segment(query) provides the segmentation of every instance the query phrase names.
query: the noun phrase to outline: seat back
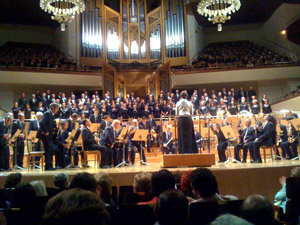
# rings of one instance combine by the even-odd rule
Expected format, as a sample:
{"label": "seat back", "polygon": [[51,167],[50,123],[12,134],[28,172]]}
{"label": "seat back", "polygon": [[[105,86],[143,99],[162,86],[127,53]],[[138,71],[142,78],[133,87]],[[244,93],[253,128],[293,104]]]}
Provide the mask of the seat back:
{"label": "seat back", "polygon": [[291,224],[297,224],[300,218],[300,178],[298,177],[288,177],[286,181],[286,190],[287,198],[289,198],[289,199],[286,206],[286,217],[287,221]]}
{"label": "seat back", "polygon": [[189,210],[190,216],[188,225],[204,224],[208,224],[218,217],[219,213],[219,207],[218,202],[214,201],[209,201],[211,202],[199,202],[191,203],[189,206]]}
{"label": "seat back", "polygon": [[147,225],[152,225],[154,224],[156,220],[153,212],[153,208],[147,205],[128,205],[125,207],[120,207],[118,214],[118,220],[117,224],[128,225],[142,225],[140,224]]}

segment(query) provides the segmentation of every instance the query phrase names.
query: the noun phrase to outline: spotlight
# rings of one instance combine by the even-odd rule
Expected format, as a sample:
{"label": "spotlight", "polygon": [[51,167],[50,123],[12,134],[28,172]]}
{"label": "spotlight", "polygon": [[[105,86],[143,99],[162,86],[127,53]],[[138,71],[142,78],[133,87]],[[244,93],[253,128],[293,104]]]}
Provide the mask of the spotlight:
{"label": "spotlight", "polygon": [[281,30],[280,33],[282,35],[286,35],[287,31],[285,30]]}

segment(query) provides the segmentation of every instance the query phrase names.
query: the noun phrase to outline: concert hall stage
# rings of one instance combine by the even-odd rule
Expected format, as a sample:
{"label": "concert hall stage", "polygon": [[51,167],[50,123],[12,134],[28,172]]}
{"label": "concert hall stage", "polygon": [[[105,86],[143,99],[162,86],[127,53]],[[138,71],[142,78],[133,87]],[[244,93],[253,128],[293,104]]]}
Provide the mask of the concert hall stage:
{"label": "concert hall stage", "polygon": [[[271,200],[273,199],[274,195],[280,188],[278,180],[280,176],[289,176],[291,169],[297,166],[300,166],[300,160],[292,161],[283,160],[283,161],[270,162],[259,164],[253,164],[249,163],[243,164],[230,163],[226,164],[217,164],[211,167],[210,168],[216,176],[219,184],[219,190],[221,194],[232,194],[237,196],[242,199],[254,193],[265,195]],[[44,180],[49,188],[52,186],[52,179],[53,175],[59,172],[66,172],[72,178],[76,173],[87,172],[94,174],[100,172],[106,172],[110,174],[113,180],[113,184],[117,186],[128,185],[132,185],[135,174],[142,172],[148,172],[152,173],[161,169],[161,163],[156,163],[152,162],[147,166],[136,165],[132,167],[115,168],[107,169],[92,168],[86,169],[74,169],[54,171],[43,171],[39,170],[27,171],[20,171],[23,175],[23,182],[29,182],[33,180]],[[194,169],[194,167],[187,167],[183,168],[170,168],[169,170],[175,173],[182,173],[186,171]],[[13,172],[0,173],[0,186],[2,189],[5,178],[8,174]]]}

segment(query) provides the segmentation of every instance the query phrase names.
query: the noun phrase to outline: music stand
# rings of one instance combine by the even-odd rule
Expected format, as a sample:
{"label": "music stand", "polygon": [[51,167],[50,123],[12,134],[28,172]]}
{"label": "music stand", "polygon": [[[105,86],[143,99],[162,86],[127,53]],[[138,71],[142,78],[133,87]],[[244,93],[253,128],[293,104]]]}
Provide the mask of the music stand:
{"label": "music stand", "polygon": [[[298,134],[299,134],[300,130],[300,119],[296,118],[298,119],[294,119],[290,120],[291,123],[293,127],[294,127]],[[296,157],[291,160],[295,160],[299,159],[299,156]]]}
{"label": "music stand", "polygon": [[119,135],[117,139],[116,143],[122,143],[123,151],[122,158],[122,162],[116,166],[116,168],[120,167],[129,166],[129,165],[130,164],[126,163],[125,156],[125,138],[127,134],[128,129],[126,128],[128,127],[123,127],[120,134]]}
{"label": "music stand", "polygon": [[141,149],[139,150],[141,150],[140,155],[141,160],[140,161],[141,165],[148,165],[147,163],[143,161],[143,149],[142,142],[146,142],[147,141],[147,137],[149,133],[149,131],[145,129],[137,129],[135,133],[133,139],[132,137],[132,141],[136,141],[140,142]]}
{"label": "music stand", "polygon": [[231,126],[229,125],[228,125],[226,126],[221,127],[221,130],[228,142],[228,147],[227,145],[228,151],[228,157],[227,161],[224,162],[224,164],[229,163],[227,162],[231,162],[229,161],[236,163],[234,162],[242,163],[237,160],[232,158],[231,157],[230,140],[231,139],[235,138],[236,136],[236,135],[233,130]]}
{"label": "music stand", "polygon": [[[17,163],[17,143],[16,143],[13,148],[14,157],[13,162],[14,160],[14,167],[13,165],[12,170],[24,170],[24,168],[18,166]],[[16,142],[17,140],[17,139],[21,133],[21,130],[19,129],[18,128],[14,135],[11,139],[12,142]]]}

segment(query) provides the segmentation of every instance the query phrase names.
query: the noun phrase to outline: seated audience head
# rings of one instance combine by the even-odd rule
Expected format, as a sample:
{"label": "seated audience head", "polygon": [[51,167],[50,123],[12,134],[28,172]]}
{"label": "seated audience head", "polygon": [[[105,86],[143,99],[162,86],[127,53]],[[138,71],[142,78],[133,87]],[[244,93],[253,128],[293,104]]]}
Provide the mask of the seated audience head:
{"label": "seated audience head", "polygon": [[300,177],[300,167],[296,167],[292,169],[291,172],[291,177]]}
{"label": "seated audience head", "polygon": [[105,203],[110,204],[112,201],[111,197],[112,183],[113,183],[111,178],[108,173],[104,172],[101,172],[94,175],[94,176],[96,180],[97,184],[97,192],[100,197]]}
{"label": "seated audience head", "polygon": [[36,193],[36,196],[39,197],[44,197],[48,195],[47,192],[45,184],[46,183],[42,180],[38,180],[36,181],[31,181],[30,183],[33,187]]}
{"label": "seated audience head", "polygon": [[167,170],[163,169],[164,170],[161,170],[152,174],[152,178],[151,179],[153,194],[158,197],[161,193],[169,189],[171,189],[175,188],[175,178],[171,172]]}
{"label": "seated audience head", "polygon": [[218,217],[212,222],[211,221],[210,225],[250,225],[253,223],[250,223],[247,221],[243,219],[238,217],[231,214],[225,214]]}
{"label": "seated audience head", "polygon": [[68,185],[69,179],[68,175],[65,173],[59,173],[55,175],[54,174],[53,181],[55,187],[60,189],[61,190],[67,189]]}
{"label": "seated audience head", "polygon": [[20,182],[21,184],[22,178],[22,174],[20,173],[11,173],[13,174],[9,174],[6,179],[4,184],[4,188],[15,188]]}
{"label": "seated audience head", "polygon": [[264,196],[258,195],[252,195],[247,198],[246,198],[241,207],[241,217],[252,223],[256,225],[262,225],[273,224],[274,218],[272,203],[266,198]]}
{"label": "seated audience head", "polygon": [[96,192],[97,187],[97,183],[95,178],[92,174],[85,172],[81,173],[79,173],[75,175],[73,179],[71,181],[69,188],[71,189],[78,188],[83,190],[87,190],[92,192]]}
{"label": "seated audience head", "polygon": [[209,169],[205,168],[199,168],[194,170],[193,170],[189,178],[190,178],[191,184],[193,189],[193,193],[199,198],[204,198],[202,199],[214,197],[213,196],[218,192],[218,186],[216,178],[212,172]]}
{"label": "seated audience head", "polygon": [[188,201],[186,197],[181,191],[172,189],[174,190],[168,190],[164,192],[160,195],[156,204],[155,211],[158,221],[160,225],[183,225],[187,223],[188,213]]}
{"label": "seated audience head", "polygon": [[60,224],[69,225],[105,225],[109,224],[110,219],[107,211],[104,204],[96,194],[84,190],[75,189],[64,191],[58,194],[54,197],[50,199],[46,205],[44,214],[43,219],[43,225],[56,225]]}
{"label": "seated audience head", "polygon": [[191,187],[190,176],[190,175],[192,172],[192,170],[191,170],[189,171],[188,171],[182,174],[180,182],[181,189],[186,196],[190,197],[194,197],[192,185]]}
{"label": "seated audience head", "polygon": [[36,193],[32,185],[28,183],[21,183],[16,186],[14,193],[12,205],[15,208],[27,209],[31,209],[35,207],[36,205]]}
{"label": "seated audience head", "polygon": [[143,172],[135,175],[133,184],[134,192],[139,193],[146,193],[144,194],[149,195],[151,192],[152,188],[151,177],[152,175],[149,173],[145,173]]}

